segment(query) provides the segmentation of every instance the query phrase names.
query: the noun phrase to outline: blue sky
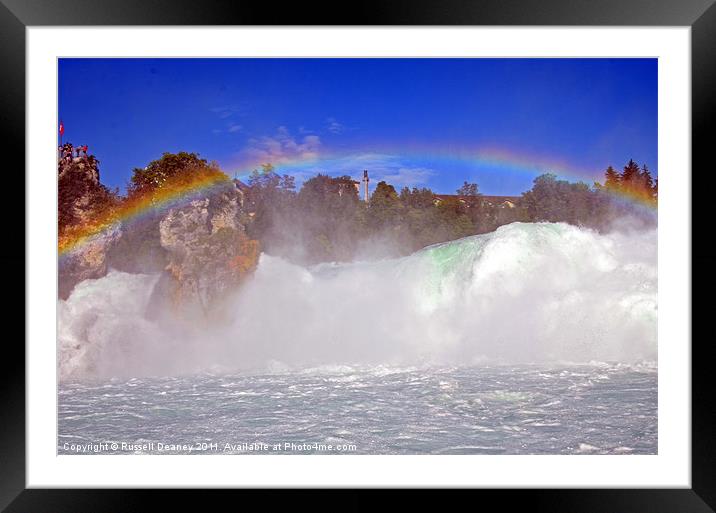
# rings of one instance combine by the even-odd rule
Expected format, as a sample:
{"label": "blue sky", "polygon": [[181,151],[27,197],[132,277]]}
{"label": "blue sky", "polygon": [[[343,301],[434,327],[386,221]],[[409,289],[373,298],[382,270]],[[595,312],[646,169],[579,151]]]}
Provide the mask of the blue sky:
{"label": "blue sky", "polygon": [[440,193],[451,193],[465,181],[476,182],[484,194],[518,194],[530,188],[534,177],[549,170],[569,180],[598,181],[608,164],[620,168],[631,158],[657,172],[657,59],[59,59],[59,116],[65,127],[64,141],[87,145],[100,161],[102,183],[123,190],[134,167],[142,167],[165,152],[192,151],[217,162],[228,175],[244,176],[262,162],[272,162],[280,172],[292,173],[300,181],[319,171],[335,175],[346,174],[358,177],[368,168],[373,185],[383,178],[397,186],[427,186]]}

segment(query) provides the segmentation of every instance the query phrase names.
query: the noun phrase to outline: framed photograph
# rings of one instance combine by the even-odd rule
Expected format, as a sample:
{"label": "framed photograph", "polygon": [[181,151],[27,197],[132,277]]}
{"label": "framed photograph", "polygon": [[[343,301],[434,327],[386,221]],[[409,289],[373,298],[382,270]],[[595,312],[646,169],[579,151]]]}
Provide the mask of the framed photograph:
{"label": "framed photograph", "polygon": [[[709,306],[691,298],[693,225],[706,217],[706,186],[692,190],[692,168],[705,167],[715,101],[716,9],[709,1],[634,3],[601,2],[584,9],[567,2],[460,2],[360,5],[351,19],[307,5],[278,12],[252,5],[116,2],[3,2],[4,115],[9,168],[26,170],[6,177],[25,216],[24,237],[18,223],[10,222],[8,240],[25,240],[25,349],[15,342],[6,362],[0,503],[8,511],[97,511],[121,501],[132,510],[144,500],[136,488],[500,488],[502,498],[556,511],[709,511],[716,502],[708,334],[693,332],[692,310]],[[7,256],[8,267],[20,267],[19,249]],[[704,289],[714,281],[705,269],[697,282]],[[20,301],[13,302],[7,318],[20,318]]]}

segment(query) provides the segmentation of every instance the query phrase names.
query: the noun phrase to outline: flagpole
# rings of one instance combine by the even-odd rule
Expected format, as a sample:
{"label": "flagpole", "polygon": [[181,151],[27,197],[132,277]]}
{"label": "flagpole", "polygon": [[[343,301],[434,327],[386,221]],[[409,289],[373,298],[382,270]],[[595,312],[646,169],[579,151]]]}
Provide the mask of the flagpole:
{"label": "flagpole", "polygon": [[58,164],[62,157],[63,136],[64,132],[64,125],[62,121],[63,120],[60,120],[59,127],[60,143],[58,151]]}

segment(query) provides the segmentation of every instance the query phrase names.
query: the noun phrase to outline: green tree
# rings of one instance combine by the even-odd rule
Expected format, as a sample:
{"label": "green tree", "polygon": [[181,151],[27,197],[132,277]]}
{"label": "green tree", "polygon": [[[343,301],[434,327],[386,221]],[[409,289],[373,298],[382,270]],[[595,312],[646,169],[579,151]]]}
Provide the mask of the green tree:
{"label": "green tree", "polygon": [[449,240],[464,237],[474,233],[474,224],[466,212],[466,206],[460,198],[452,197],[448,197],[439,202],[437,209],[442,226],[441,240]]}
{"label": "green tree", "polygon": [[368,220],[369,226],[372,230],[377,231],[394,228],[400,224],[402,207],[399,197],[393,186],[388,184],[384,181],[380,181],[377,185],[370,198],[368,213]]}
{"label": "green tree", "polygon": [[584,182],[572,183],[562,180],[558,180],[556,175],[547,173],[537,177],[531,190],[523,193],[521,203],[526,212],[527,220],[535,222],[547,221],[552,222],[566,222],[574,224],[590,224],[594,217],[594,213],[600,208],[600,198],[597,191],[593,190]]}
{"label": "green tree", "polygon": [[464,184],[456,191],[459,196],[474,197],[478,196],[478,185],[475,183],[469,183],[466,181],[464,181]]}
{"label": "green tree", "polygon": [[655,183],[647,166],[644,164],[641,171],[639,175],[639,188],[638,193],[641,198],[646,201],[652,201],[656,199],[655,187]]}
{"label": "green tree", "polygon": [[469,218],[473,225],[475,232],[481,231],[489,225],[489,213],[487,208],[485,208],[482,196],[479,192],[479,186],[475,183],[468,183],[466,180],[463,185],[456,191],[461,201],[461,205],[464,207],[463,211]]}
{"label": "green tree", "polygon": [[279,175],[271,163],[261,165],[261,170],[253,170],[248,180],[248,188],[244,202],[244,208],[254,214],[247,228],[249,236],[260,241],[264,249],[271,250],[277,245],[282,245],[287,243],[285,235],[289,232],[283,228],[289,225],[296,197],[294,177],[287,175]]}
{"label": "green tree", "polygon": [[566,208],[566,202],[560,193],[560,187],[556,175],[550,173],[546,173],[535,178],[533,182],[533,186],[531,190],[523,193],[522,201],[526,208],[530,221],[556,221],[561,220],[561,214]]}
{"label": "green tree", "polygon": [[610,190],[615,190],[619,189],[620,185],[620,176],[618,172],[610,165],[605,172],[605,187]]}
{"label": "green tree", "polygon": [[362,223],[361,211],[364,207],[359,200],[358,192],[350,176],[331,177],[322,173],[304,182],[298,194],[295,218],[300,221],[299,226],[304,241],[308,247],[308,257],[310,261],[338,260],[346,260],[351,258],[357,247],[357,235],[361,233]]}
{"label": "green tree", "polygon": [[407,187],[405,187],[401,190],[399,198],[402,205],[407,208],[424,209],[434,208],[435,196],[433,191],[428,188],[423,188],[419,189],[414,186],[412,190]]}
{"label": "green tree", "polygon": [[[135,168],[127,186],[128,197],[131,198],[144,195],[158,190],[184,178],[191,178],[200,175],[218,174],[223,175],[215,163],[210,163],[203,159],[196,153],[180,152],[176,154],[163,153],[161,158],[150,162],[145,168]],[[224,178],[228,180],[225,174]]]}
{"label": "green tree", "polygon": [[638,165],[631,159],[624,168],[620,176],[621,190],[625,192],[632,192],[638,189],[641,175],[641,171]]}

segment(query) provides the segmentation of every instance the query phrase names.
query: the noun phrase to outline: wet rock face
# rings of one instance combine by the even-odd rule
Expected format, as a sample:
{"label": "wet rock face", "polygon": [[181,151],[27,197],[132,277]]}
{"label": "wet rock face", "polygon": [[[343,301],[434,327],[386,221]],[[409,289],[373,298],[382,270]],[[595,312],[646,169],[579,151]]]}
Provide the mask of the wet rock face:
{"label": "wet rock face", "polygon": [[76,285],[83,280],[99,278],[106,275],[108,269],[107,262],[107,254],[109,250],[121,237],[120,226],[116,225],[92,238],[70,253],[63,255],[59,260],[58,271],[58,294],[61,299],[67,299]]}
{"label": "wet rock face", "polygon": [[161,245],[167,252],[166,274],[162,281],[162,287],[167,290],[174,306],[182,308],[197,308],[205,314],[209,313],[214,305],[240,284],[243,278],[253,270],[258,259],[258,243],[247,238],[243,226],[238,220],[240,208],[237,194],[231,187],[207,197],[194,200],[186,206],[171,209],[159,223]]}
{"label": "wet rock face", "polygon": [[[98,162],[93,155],[78,157],[63,157],[58,162],[58,225],[60,238],[65,237],[74,230],[92,222],[98,215],[113,204],[114,198],[108,189],[100,183]],[[58,263],[58,296],[66,300],[76,284],[86,279],[92,279],[104,276],[107,271],[107,252],[121,237],[120,226],[113,226],[80,245],[69,253],[61,256]]]}
{"label": "wet rock face", "polygon": [[[194,309],[204,314],[213,312],[218,299],[225,297],[239,285],[245,276],[253,271],[258,259],[258,243],[247,238],[243,225],[239,222],[240,198],[233,183],[227,180],[225,185],[191,201],[169,210],[157,210],[153,216],[142,221],[123,225],[118,221],[105,230],[102,223],[98,225],[102,231],[61,256],[59,260],[59,297],[65,300],[80,281],[106,276],[109,267],[131,273],[163,273],[154,295],[160,312],[169,303],[182,308]],[[73,241],[100,219],[110,219],[121,205],[121,200],[100,183],[98,161],[92,156],[71,157],[71,144],[58,162],[58,220],[60,241]]]}
{"label": "wet rock face", "polygon": [[59,191],[58,216],[60,230],[70,226],[86,223],[91,220],[99,208],[112,199],[109,190],[100,183],[98,161],[92,156],[84,156],[71,159],[63,159],[58,164],[58,187]]}

